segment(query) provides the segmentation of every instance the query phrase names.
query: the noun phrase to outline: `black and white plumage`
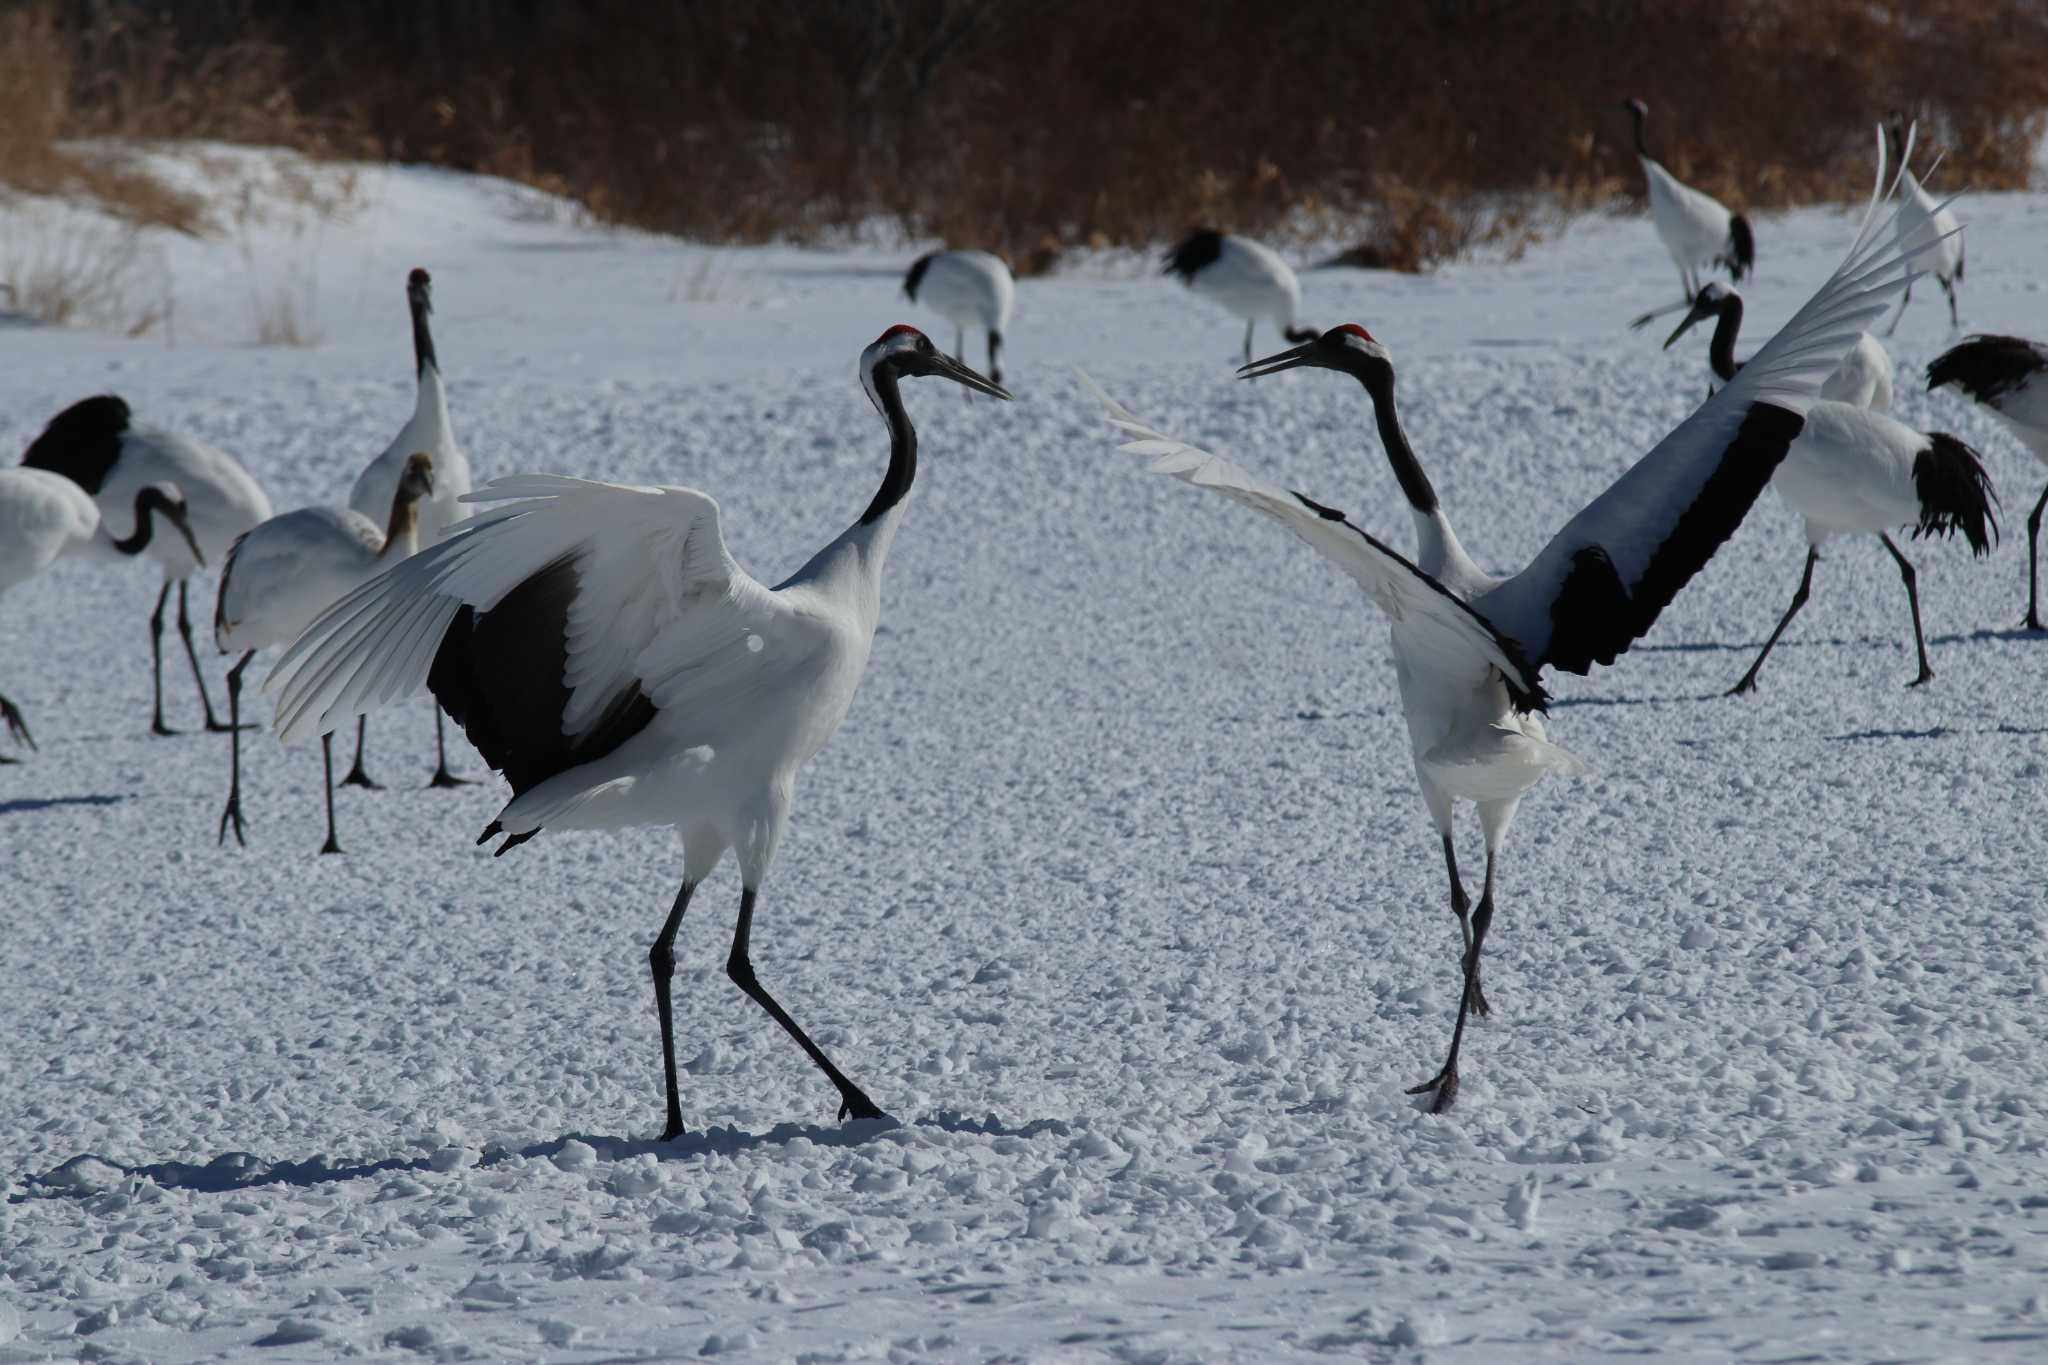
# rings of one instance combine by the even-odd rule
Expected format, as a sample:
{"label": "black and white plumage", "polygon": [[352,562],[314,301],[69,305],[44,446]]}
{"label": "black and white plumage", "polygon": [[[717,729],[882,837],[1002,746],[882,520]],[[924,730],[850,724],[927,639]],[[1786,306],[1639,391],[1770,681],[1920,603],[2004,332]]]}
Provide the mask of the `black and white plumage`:
{"label": "black and white plumage", "polygon": [[882,1113],[812,1042],[756,979],[747,949],[756,897],[789,817],[797,769],[827,742],[845,715],[866,665],[881,606],[881,574],[916,472],[917,439],[898,390],[902,379],[935,375],[1002,399],[1007,392],[939,351],[914,327],[892,327],[861,353],[860,381],[891,434],[891,459],[879,489],[859,519],[774,589],[755,581],[726,552],[717,503],[694,488],[626,486],[531,474],[496,480],[467,499],[486,506],[442,541],[355,591],[320,616],[281,659],[266,686],[277,691],[282,732],[319,731],[426,686],[512,787],[512,798],[482,836],[506,835],[500,854],[546,830],[676,825],[684,848],[684,883],[649,955],[663,1044],[668,1138],[682,1132],[669,989],[675,936],[695,888],[730,848],[740,865],[743,890],[727,975],[791,1035],[840,1093],[842,1116],[877,1117]]}
{"label": "black and white plumage", "polygon": [[998,356],[1014,305],[1015,285],[1010,270],[1001,258],[982,250],[946,250],[926,254],[914,262],[907,272],[902,287],[906,297],[934,310],[956,327],[954,358],[964,364],[964,332],[969,327],[981,327],[988,333],[988,379],[1000,385],[1002,378]]}
{"label": "black and white plumage", "polygon": [[[1881,342],[1863,332],[1822,386],[1820,395],[1824,400],[1842,402],[1875,411],[1889,411],[1893,397],[1896,367]],[[1744,362],[1735,359],[1734,350],[1743,320],[1744,304],[1739,292],[1718,282],[1710,282],[1701,288],[1688,313],[1663,345],[1668,350],[1688,329],[1710,317],[1716,320],[1709,347],[1709,363],[1714,374],[1724,382],[1733,378]]]}
{"label": "black and white plumage", "polygon": [[[1963,233],[1946,203],[1931,196],[1907,165],[1912,146],[1913,130],[1905,126],[1902,116],[1894,115],[1889,130],[1894,150],[1902,167],[1901,205],[1895,230],[1904,242],[1927,251],[1926,267],[1946,296],[1950,308],[1952,329],[1959,327],[1957,289],[1965,273],[1966,261]],[[1885,334],[1894,334],[1912,295],[1909,286]]]}
{"label": "black and white plumage", "polygon": [[[459,499],[472,489],[470,465],[455,436],[430,324],[432,278],[424,268],[409,271],[407,288],[417,383],[415,411],[391,442],[360,474],[351,489],[348,506],[374,526],[383,526],[415,453],[426,453],[433,467],[432,494],[417,507],[420,544],[434,544],[446,529],[464,515]],[[435,709],[437,764],[429,786],[445,788],[467,785],[469,780],[455,777],[448,766],[442,713]],[[364,769],[366,718],[359,718],[355,758],[343,784],[376,788]]]}
{"label": "black and white plumage", "polygon": [[[435,491],[434,465],[427,452],[415,452],[408,460],[380,525],[351,508],[307,507],[270,518],[236,540],[223,567],[215,614],[216,645],[224,653],[243,651],[227,677],[231,717],[231,789],[219,823],[218,840],[223,842],[231,825],[239,844],[246,844],[240,801],[240,749],[239,698],[243,673],[259,648],[289,644],[322,610],[382,570],[416,552],[420,509]],[[341,853],[334,821],[331,734],[322,734],[327,834],[321,853]]]}
{"label": "black and white plumage", "polygon": [[1305,342],[1317,334],[1299,321],[1301,289],[1294,271],[1271,249],[1250,239],[1209,229],[1197,229],[1167,253],[1162,273],[1176,275],[1193,291],[1212,300],[1247,322],[1242,355],[1248,363],[1251,358],[1252,337],[1257,322],[1266,321],[1290,341]]}
{"label": "black and white plumage", "polygon": [[[1935,359],[1925,371],[1930,392],[1950,384],[1999,418],[2035,459],[2048,466],[2048,345],[2012,336],[1984,334],[1972,336]],[[2044,630],[2039,604],[2038,543],[2044,512],[2048,507],[2048,485],[2044,487],[2028,519],[2028,609],[2023,623],[2029,630]]]}
{"label": "black and white plumage", "polygon": [[[83,555],[130,558],[145,552],[152,542],[159,517],[177,531],[195,559],[204,562],[192,534],[183,495],[170,485],[150,484],[136,490],[132,502],[132,534],[118,539],[102,534],[102,515],[92,497],[69,477],[43,469],[20,467],[0,470],[0,595],[35,576],[62,556]],[[0,695],[0,720],[14,739],[32,749],[36,747],[21,711],[10,699]],[[17,761],[0,754],[0,765]]]}
{"label": "black and white plumage", "polygon": [[1686,300],[1696,297],[1700,291],[1699,269],[1723,266],[1737,282],[1755,266],[1754,230],[1745,216],[1731,211],[1717,199],[1678,180],[1649,153],[1644,132],[1649,107],[1639,99],[1629,99],[1620,106],[1633,117],[1635,149],[1646,178],[1651,216],[1657,233],[1679,271]]}
{"label": "black and white plumage", "polygon": [[[1521,573],[1499,580],[1481,571],[1461,546],[1400,424],[1394,401],[1394,368],[1385,348],[1357,325],[1332,329],[1313,342],[1244,367],[1254,377],[1305,365],[1335,369],[1358,378],[1371,398],[1383,447],[1414,515],[1420,554],[1411,562],[1335,510],[1151,429],[1111,403],[1113,423],[1135,439],[1125,450],[1153,457],[1151,469],[1224,494],[1277,520],[1347,572],[1388,617],[1393,658],[1421,793],[1440,835],[1464,947],[1459,1011],[1448,1056],[1439,1072],[1412,1093],[1432,1093],[1434,1110],[1449,1108],[1457,1093],[1459,1052],[1468,1015],[1487,1011],[1479,970],[1481,948],[1493,914],[1496,857],[1522,796],[1547,773],[1577,772],[1579,762],[1551,741],[1541,724],[1546,666],[1582,673],[1625,652],[1741,522],[1802,429],[1823,378],[1903,283],[1909,266],[1895,246],[1877,242],[1875,194],[1861,232],[1839,270],[1740,374],[1570,521]],[[1457,872],[1451,815],[1458,800],[1476,804],[1486,842],[1488,872],[1474,911]]]}
{"label": "black and white plumage", "polygon": [[104,535],[116,540],[135,529],[131,519],[135,496],[146,486],[159,483],[179,492],[189,519],[190,537],[155,537],[144,552],[161,566],[165,581],[150,619],[154,695],[152,732],[161,736],[175,733],[163,722],[161,643],[164,610],[173,584],[178,590],[178,627],[201,698],[208,731],[226,729],[214,714],[192,638],[188,605],[188,578],[206,562],[223,562],[234,539],[272,514],[269,499],[245,469],[225,452],[181,434],[131,424],[130,405],[115,395],[102,395],[79,401],[53,418],[24,455],[23,465],[63,474],[92,496],[101,511]]}

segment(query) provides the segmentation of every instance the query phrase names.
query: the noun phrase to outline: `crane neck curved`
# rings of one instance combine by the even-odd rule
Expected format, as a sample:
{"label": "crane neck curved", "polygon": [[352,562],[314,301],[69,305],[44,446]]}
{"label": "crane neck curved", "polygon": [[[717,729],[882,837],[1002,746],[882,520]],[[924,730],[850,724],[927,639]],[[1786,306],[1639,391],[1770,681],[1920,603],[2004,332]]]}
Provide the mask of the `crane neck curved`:
{"label": "crane neck curved", "polygon": [[158,490],[153,487],[145,487],[137,493],[134,503],[134,531],[125,539],[110,538],[113,548],[126,556],[136,556],[145,552],[152,540],[154,532],[154,512],[167,509],[169,505]]}
{"label": "crane neck curved", "polygon": [[1709,355],[1710,365],[1714,373],[1725,382],[1733,380],[1740,366],[1734,359],[1734,349],[1743,318],[1743,304],[1740,296],[1731,296],[1723,301],[1710,345]]}
{"label": "crane neck curved", "polygon": [[887,425],[891,439],[890,460],[882,482],[859,522],[863,527],[874,523],[900,504],[910,490],[916,474],[917,436],[902,403],[897,376],[887,364],[878,364],[863,376],[863,386]]}
{"label": "crane neck curved", "polygon": [[1409,504],[1418,514],[1426,515],[1438,511],[1439,500],[1408,440],[1399,418],[1394,392],[1394,378],[1391,365],[1379,360],[1368,364],[1357,374],[1372,401],[1380,438],[1387,458]]}

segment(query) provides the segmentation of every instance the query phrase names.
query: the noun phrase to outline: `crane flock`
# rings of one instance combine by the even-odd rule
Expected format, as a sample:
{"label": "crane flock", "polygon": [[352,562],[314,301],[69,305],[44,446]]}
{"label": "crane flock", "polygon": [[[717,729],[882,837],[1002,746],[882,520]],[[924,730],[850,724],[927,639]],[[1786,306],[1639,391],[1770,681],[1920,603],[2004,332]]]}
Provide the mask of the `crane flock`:
{"label": "crane flock", "polygon": [[[901,383],[930,376],[1006,401],[998,360],[1016,299],[1008,266],[988,251],[948,248],[918,257],[901,282],[904,296],[954,324],[951,357],[914,326],[891,325],[859,353],[857,377],[890,442],[880,485],[854,520],[772,588],[748,574],[728,552],[719,503],[699,489],[513,472],[472,488],[430,328],[432,282],[424,269],[406,276],[416,390],[414,412],[338,504],[273,515],[268,497],[237,460],[196,438],[132,423],[128,402],[110,393],[83,399],[53,416],[16,469],[0,471],[0,594],[67,555],[154,560],[164,576],[151,621],[154,734],[165,735],[161,634],[170,591],[208,730],[229,733],[229,794],[215,836],[245,846],[241,704],[244,673],[259,649],[282,650],[267,679],[279,738],[319,735],[325,773],[326,853],[337,853],[332,736],[355,718],[356,758],[342,784],[375,788],[363,765],[368,712],[426,690],[436,706],[435,787],[455,787],[441,724],[450,719],[511,791],[478,839],[500,857],[543,834],[669,825],[683,845],[682,880],[647,954],[662,1048],[665,1141],[685,1132],[672,995],[676,939],[696,891],[730,851],[742,884],[726,975],[785,1031],[835,1090],[841,1120],[886,1118],[759,980],[749,949],[754,913],[793,811],[796,774],[839,730],[866,670],[882,610],[882,575],[918,471],[918,442]],[[1921,684],[1931,680],[1914,571],[1889,532],[1960,536],[1981,556],[1997,537],[1996,498],[1978,453],[1948,433],[1923,433],[1892,419],[1893,362],[1868,330],[1921,273],[1934,273],[1954,308],[1963,263],[1954,218],[1905,168],[1911,135],[1899,131],[1899,170],[1887,183],[1881,134],[1876,189],[1840,266],[1752,358],[1736,360],[1743,296],[1700,272],[1721,266],[1740,281],[1757,259],[1750,220],[1673,177],[1647,150],[1645,103],[1628,100],[1654,228],[1682,277],[1684,318],[1664,346],[1711,318],[1710,367],[1719,387],[1566,523],[1518,573],[1489,575],[1463,546],[1399,415],[1392,350],[1355,322],[1318,332],[1301,322],[1301,281],[1270,247],[1205,227],[1168,251],[1163,270],[1246,323],[1240,376],[1256,379],[1306,367],[1356,379],[1417,537],[1412,557],[1366,529],[1366,522],[1156,429],[1099,392],[1127,452],[1278,522],[1345,573],[1384,616],[1417,787],[1441,848],[1459,940],[1457,1015],[1441,1066],[1410,1092],[1439,1114],[1456,1102],[1469,1021],[1490,1013],[1481,955],[1500,903],[1502,849],[1524,797],[1546,776],[1574,777],[1585,765],[1546,730],[1546,669],[1581,674],[1619,660],[1738,529],[1767,484],[1805,521],[1809,552],[1794,600],[1733,693],[1752,691],[1765,658],[1808,598],[1824,539],[1875,533],[1898,566],[1911,606]],[[2048,345],[1984,335],[1958,344],[1927,368],[1928,388],[1951,387],[1996,414],[2033,455],[2048,464]],[[228,720],[216,717],[190,633],[189,578],[217,566],[216,646],[239,657],[227,673]],[[1486,860],[1476,903],[1461,876],[1453,827],[1459,804],[1476,807]],[[2029,517],[2028,629],[2041,630],[2036,557],[2047,489]],[[0,720],[16,743],[35,747],[19,706],[0,695]],[[1251,338],[1264,320],[1293,347],[1254,361]],[[965,364],[965,331],[987,333],[987,374]]]}

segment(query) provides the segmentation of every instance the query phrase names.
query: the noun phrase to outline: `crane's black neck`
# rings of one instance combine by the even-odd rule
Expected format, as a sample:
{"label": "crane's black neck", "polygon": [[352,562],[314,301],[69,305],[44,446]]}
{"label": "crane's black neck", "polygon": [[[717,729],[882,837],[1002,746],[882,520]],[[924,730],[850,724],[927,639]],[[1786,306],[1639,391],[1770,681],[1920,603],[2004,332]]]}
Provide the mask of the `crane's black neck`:
{"label": "crane's black neck", "polygon": [[1635,149],[1640,157],[1647,159],[1653,159],[1647,145],[1645,135],[1646,113],[1640,106],[1630,106],[1629,111],[1633,120]]}
{"label": "crane's black neck", "polygon": [[1372,399],[1380,437],[1388,460],[1411,507],[1423,514],[1434,513],[1439,507],[1438,498],[1406,436],[1399,419],[1394,394],[1394,376],[1391,364],[1383,359],[1366,358],[1354,372]]}
{"label": "crane's black neck", "polygon": [[1718,319],[1710,345],[1709,358],[1712,371],[1724,381],[1732,381],[1741,366],[1734,358],[1734,348],[1743,317],[1743,304],[1740,296],[1731,294],[1720,302]]}
{"label": "crane's black neck", "polygon": [[428,319],[431,310],[429,300],[423,290],[416,289],[409,292],[409,297],[416,362],[416,378],[423,378],[427,367],[432,366],[438,372],[438,362]]}
{"label": "crane's black neck", "polygon": [[112,540],[113,547],[126,556],[135,556],[144,552],[152,541],[154,530],[153,512],[169,513],[173,505],[158,488],[149,485],[137,493],[134,506],[134,530],[128,538]]}
{"label": "crane's black neck", "polygon": [[863,526],[875,521],[901,502],[910,490],[916,474],[917,437],[902,403],[896,372],[887,361],[876,365],[870,377],[870,391],[889,428],[891,439],[890,461],[881,484],[872,501],[859,520]]}

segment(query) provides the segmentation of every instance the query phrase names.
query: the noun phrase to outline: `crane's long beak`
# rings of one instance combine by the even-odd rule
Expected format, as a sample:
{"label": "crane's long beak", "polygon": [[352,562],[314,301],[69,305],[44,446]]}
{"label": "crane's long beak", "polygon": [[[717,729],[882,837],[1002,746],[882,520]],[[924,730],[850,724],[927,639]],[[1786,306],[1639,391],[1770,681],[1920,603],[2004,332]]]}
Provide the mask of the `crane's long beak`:
{"label": "crane's long beak", "polygon": [[189,524],[189,513],[181,510],[170,518],[190,548],[199,566],[203,568],[207,566],[207,562]]}
{"label": "crane's long beak", "polygon": [[950,379],[976,391],[1004,400],[1010,400],[1012,396],[1010,392],[969,367],[941,353],[937,353],[930,359],[928,373]]}
{"label": "crane's long beak", "polygon": [[1668,349],[1677,339],[1698,322],[1707,317],[1713,315],[1712,309],[1695,303],[1686,316],[1666,340],[1662,349]]}
{"label": "crane's long beak", "polygon": [[1237,373],[1240,378],[1255,378],[1273,374],[1292,368],[1313,364],[1317,341],[1311,341],[1290,349],[1249,363],[1240,367]]}

